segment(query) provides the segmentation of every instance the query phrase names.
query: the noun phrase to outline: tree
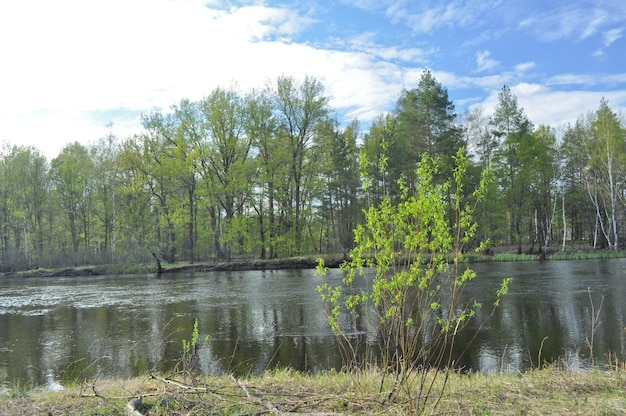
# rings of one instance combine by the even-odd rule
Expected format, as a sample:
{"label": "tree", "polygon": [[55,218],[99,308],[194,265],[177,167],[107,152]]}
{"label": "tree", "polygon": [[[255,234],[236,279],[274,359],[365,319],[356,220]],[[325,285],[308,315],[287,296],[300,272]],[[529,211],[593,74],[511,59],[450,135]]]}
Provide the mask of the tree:
{"label": "tree", "polygon": [[157,112],[142,115],[142,122],[145,132],[126,143],[126,150],[122,159],[124,166],[132,172],[133,180],[130,184],[133,189],[140,192],[146,192],[154,202],[151,217],[154,221],[157,247],[151,248],[152,252],[170,262],[176,261],[178,255],[175,221],[175,213],[179,196],[175,185],[178,160],[172,156],[170,142],[165,138],[167,134],[170,138],[172,134],[163,115]]}
{"label": "tree", "polygon": [[621,210],[620,203],[623,199],[623,195],[626,179],[626,134],[616,115],[610,108],[607,100],[603,98],[596,113],[596,117],[591,126],[592,137],[590,167],[591,173],[588,183],[590,196],[596,209],[596,217],[608,246],[616,251],[619,247],[619,221],[618,214]]}
{"label": "tree", "polygon": [[32,235],[32,239],[33,243],[25,242],[27,247],[32,247],[32,252],[29,258],[29,264],[37,264],[42,261],[45,253],[45,215],[48,207],[50,192],[49,165],[45,157],[37,149],[30,147],[20,147],[15,159],[20,186],[22,194],[23,208],[26,214],[26,222],[24,229],[29,231],[28,236]]}
{"label": "tree", "polygon": [[413,187],[415,167],[421,155],[426,152],[433,157],[442,158],[441,173],[444,181],[450,179],[452,175],[453,159],[459,148],[465,146],[462,135],[462,131],[455,122],[457,117],[454,105],[448,96],[447,90],[437,81],[429,70],[425,70],[422,74],[417,88],[410,90],[403,90],[397,104],[395,112],[397,116],[399,142],[403,144],[403,154],[407,155],[401,164],[404,165],[402,177],[406,180],[409,188]]}
{"label": "tree", "polygon": [[196,255],[195,249],[196,241],[196,198],[197,184],[200,168],[198,160],[198,147],[205,137],[205,133],[202,127],[202,116],[196,104],[184,98],[178,105],[172,106],[173,112],[166,118],[168,122],[162,132],[169,148],[167,154],[170,159],[170,163],[176,166],[174,176],[181,186],[185,193],[184,202],[178,206],[176,218],[184,224],[186,237],[184,246],[186,257],[190,262],[194,262]]}
{"label": "tree", "polygon": [[163,198],[167,199],[166,193],[161,193],[156,190],[164,187],[158,185],[163,181],[156,171],[157,162],[162,155],[157,154],[158,146],[145,134],[122,141],[116,153],[115,165],[119,172],[117,180],[118,187],[117,192],[116,228],[117,232],[116,244],[119,248],[116,258],[118,262],[125,262],[133,258],[139,261],[147,261],[152,258],[152,253],[160,256],[170,252],[162,247],[166,244],[161,235],[161,223],[167,224],[167,216],[162,215],[162,206],[160,202]]}
{"label": "tree", "polygon": [[558,173],[556,146],[556,136],[554,130],[542,124],[532,135],[526,136],[526,140],[520,144],[519,150],[522,167],[521,176],[528,176],[529,193],[534,213],[534,235],[533,242],[538,242],[542,258],[545,258],[547,248],[549,244],[556,209],[557,193],[556,184]]}
{"label": "tree", "polygon": [[465,134],[465,140],[469,147],[475,152],[479,166],[485,168],[491,165],[495,153],[498,147],[498,140],[492,133],[490,127],[489,118],[484,115],[484,109],[478,105],[465,112],[463,125]]}
{"label": "tree", "polygon": [[335,229],[333,233],[338,241],[338,248],[343,251],[351,249],[354,244],[353,230],[361,220],[360,211],[359,196],[360,190],[359,151],[357,144],[360,128],[357,120],[353,120],[351,124],[342,132],[337,124],[329,136],[331,141],[327,150],[330,152],[327,159],[329,163],[327,175],[327,180],[329,203],[329,215],[326,224],[332,224]]}
{"label": "tree", "polygon": [[573,126],[568,126],[564,133],[560,148],[561,159],[563,166],[562,178],[563,182],[563,196],[562,205],[567,212],[567,219],[569,219],[569,237],[575,241],[582,241],[586,236],[593,234],[593,225],[595,221],[595,213],[591,206],[591,202],[587,192],[587,177],[590,155],[590,142],[591,138],[590,127],[590,121],[583,117],[579,117]]}
{"label": "tree", "polygon": [[92,182],[91,175],[93,171],[92,161],[87,148],[78,142],[74,142],[64,147],[59,155],[51,161],[52,178],[55,188],[54,188],[67,215],[67,223],[71,237],[72,249],[74,254],[78,254],[81,235],[87,249],[90,232],[90,217]]}
{"label": "tree", "polygon": [[[225,258],[230,259],[233,240],[240,241],[240,250],[245,233],[247,237],[246,227],[236,227],[236,214],[240,215],[239,219],[243,221],[243,210],[250,193],[250,179],[252,175],[251,166],[248,158],[251,146],[251,139],[246,133],[246,106],[240,94],[234,89],[226,90],[221,88],[217,88],[199,104],[203,117],[204,127],[207,135],[206,140],[198,144],[199,154],[203,177],[211,184],[210,194],[217,200],[224,215],[226,233],[221,236],[225,243],[224,252],[218,250]],[[217,226],[213,232],[219,233]],[[213,219],[217,223],[222,219]],[[212,217],[217,214],[213,212]]]}
{"label": "tree", "polygon": [[[510,243],[516,245],[518,253],[522,253],[522,223],[525,215],[528,211],[528,176],[521,173],[525,159],[523,143],[529,143],[533,129],[533,125],[528,119],[523,110],[518,106],[517,99],[512,93],[507,85],[504,85],[499,95],[495,113],[491,120],[492,131],[501,143],[497,156],[497,165],[502,174],[502,180],[501,185],[507,199],[510,219],[509,235]],[[522,147],[520,152],[521,143]]]}
{"label": "tree", "polygon": [[[94,226],[94,256],[102,253],[105,257],[107,261],[112,261],[115,254],[117,217],[116,203],[117,171],[116,161],[117,155],[117,139],[111,131],[106,137],[99,140],[97,144],[91,147],[91,156],[94,166],[94,214],[98,221]],[[97,230],[95,228],[99,226]]]}
{"label": "tree", "polygon": [[289,176],[287,168],[290,156],[286,148],[282,146],[277,136],[277,121],[273,112],[272,92],[268,89],[258,91],[252,91],[246,101],[246,133],[250,139],[253,149],[256,170],[257,174],[252,177],[254,198],[250,201],[257,216],[261,258],[274,258],[278,255],[277,248],[278,229],[276,220],[277,195],[277,182]]}
{"label": "tree", "polygon": [[389,191],[397,191],[397,187],[394,186],[402,176],[405,163],[402,158],[408,153],[406,147],[398,139],[396,118],[388,113],[387,115],[380,115],[370,128],[369,133],[364,134],[363,145],[360,154],[360,168],[363,179],[363,187],[368,200],[368,204],[375,204],[380,203],[384,197],[391,197],[395,200],[399,195],[391,195]]}
{"label": "tree", "polygon": [[293,224],[290,220],[285,224],[288,231],[293,231],[294,253],[301,254],[303,243],[304,220],[303,214],[309,202],[306,188],[307,180],[315,169],[315,154],[314,149],[318,139],[319,128],[323,127],[329,114],[328,99],[324,94],[324,87],[319,81],[312,77],[306,76],[303,82],[299,83],[292,77],[281,76],[276,80],[275,103],[276,118],[278,125],[278,133],[286,142],[286,146],[290,154],[290,167],[289,182],[291,186],[288,210],[293,210]]}

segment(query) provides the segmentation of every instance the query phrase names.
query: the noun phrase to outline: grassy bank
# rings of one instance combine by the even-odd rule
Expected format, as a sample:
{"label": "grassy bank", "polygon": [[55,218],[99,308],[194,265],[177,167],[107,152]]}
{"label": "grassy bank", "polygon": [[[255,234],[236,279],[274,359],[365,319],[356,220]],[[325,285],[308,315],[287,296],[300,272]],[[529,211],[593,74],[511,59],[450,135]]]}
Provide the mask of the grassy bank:
{"label": "grassy bank", "polygon": [[[552,251],[547,254],[546,260],[580,260],[603,259],[609,259],[622,258],[626,257],[626,251],[622,250],[567,250],[565,251]],[[479,262],[506,262],[529,261],[537,261],[541,259],[540,254],[518,254],[511,251],[501,251],[489,254],[477,253],[464,253],[461,257],[461,261],[466,263]]]}
{"label": "grassy bank", "polygon": [[[294,269],[306,269],[315,268],[318,263],[318,257],[313,255],[269,260],[251,258],[217,262],[190,262],[164,263],[162,267],[162,273],[222,271],[263,270]],[[134,263],[132,264],[117,264],[90,266],[81,266],[66,268],[46,268],[0,273],[0,277],[48,277],[87,276],[121,274],[141,274],[156,273],[157,269],[155,263]],[[462,254],[460,258],[463,263],[534,261],[540,260],[539,254],[517,254],[515,249],[511,247],[499,247],[488,254],[470,252]],[[578,260],[622,258],[626,257],[626,250],[591,250],[580,248],[574,248],[563,251],[551,251],[547,256],[547,260]],[[324,264],[329,268],[338,267],[345,259],[343,254],[324,256]]]}
{"label": "grassy bank", "polygon": [[[206,415],[295,414],[299,413],[323,415],[340,414],[374,414],[397,415],[407,414],[402,394],[393,402],[387,402],[391,386],[385,382],[381,388],[382,375],[378,372],[330,373],[319,375],[304,375],[287,370],[280,370],[257,377],[238,379],[229,376],[196,378],[192,381],[178,377],[166,378],[146,376],[129,380],[100,380],[93,383],[73,386],[59,392],[10,390],[0,396],[0,415],[44,414],[49,415],[122,415],[130,399],[143,398],[138,410],[144,415]],[[428,409],[428,413],[462,415],[545,415],[549,414],[616,415],[626,414],[626,367],[620,365],[607,370],[600,370],[578,373],[555,366],[532,370],[522,374],[452,374],[437,407]],[[440,374],[435,383],[441,383],[443,378]]]}
{"label": "grassy bank", "polygon": [[[299,256],[287,258],[267,260],[254,258],[215,262],[186,262],[166,263],[162,265],[161,273],[192,272],[223,271],[264,270],[297,269],[311,269],[316,267],[318,263],[318,258],[314,256]],[[0,273],[0,277],[64,277],[124,274],[140,274],[157,273],[157,266],[152,263],[143,264],[139,263],[132,264],[118,264],[87,266],[81,266],[65,268],[43,268],[10,272]],[[338,267],[344,260],[343,256],[326,256],[325,261],[328,267]]]}

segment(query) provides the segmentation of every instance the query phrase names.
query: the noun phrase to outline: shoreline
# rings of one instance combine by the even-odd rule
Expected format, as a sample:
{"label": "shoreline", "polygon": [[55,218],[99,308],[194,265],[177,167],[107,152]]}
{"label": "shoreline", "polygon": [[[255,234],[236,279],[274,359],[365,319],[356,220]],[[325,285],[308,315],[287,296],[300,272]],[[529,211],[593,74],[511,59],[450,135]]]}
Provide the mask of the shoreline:
{"label": "shoreline", "polygon": [[[160,273],[154,263],[136,264],[128,265],[118,264],[33,269],[0,273],[0,278],[24,278],[39,277],[43,278],[97,276],[112,274],[140,274],[145,273],[163,274],[185,272],[233,271],[262,270],[312,269],[318,267],[318,258],[324,258],[324,266],[330,268],[337,268],[346,260],[348,256],[303,256],[270,260],[257,258],[237,259],[229,261],[188,263],[184,262],[163,265],[160,269]],[[509,248],[502,248],[488,253],[465,253],[461,255],[461,262],[466,264],[486,262],[548,261],[605,259],[622,258],[626,257],[626,250],[585,250],[553,251],[543,260],[539,254],[517,254]]]}
{"label": "shoreline", "polygon": [[[129,414],[127,408],[131,403],[139,415],[198,414],[294,414],[303,413],[311,415],[388,414],[403,415],[409,413],[406,408],[407,395],[399,390],[396,400],[390,401],[386,398],[393,387],[390,377],[375,369],[307,374],[303,374],[287,369],[268,372],[260,376],[251,376],[237,379],[231,375],[215,376],[195,376],[180,373],[167,376],[151,375],[129,379],[99,379],[67,387],[57,392],[37,390],[16,389],[0,395],[0,414],[7,415],[31,414],[73,415],[92,414]],[[424,376],[435,382],[434,398],[441,394],[438,404],[432,399],[426,402],[427,413],[484,415],[511,414],[583,414],[590,415],[623,414],[626,410],[626,365],[617,363],[609,368],[578,372],[558,364],[549,365],[521,373],[462,374],[458,372],[449,372],[445,387],[441,381],[446,377],[444,372],[429,372]],[[420,374],[414,382],[419,382]]]}

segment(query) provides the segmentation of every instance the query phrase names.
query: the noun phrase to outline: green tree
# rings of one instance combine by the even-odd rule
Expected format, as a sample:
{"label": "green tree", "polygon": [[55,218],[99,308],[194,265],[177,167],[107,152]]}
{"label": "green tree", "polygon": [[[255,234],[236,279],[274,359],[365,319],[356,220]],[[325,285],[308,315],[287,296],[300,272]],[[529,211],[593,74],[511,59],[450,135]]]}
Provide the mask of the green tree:
{"label": "green tree", "polygon": [[170,159],[169,163],[176,168],[171,172],[184,192],[183,201],[177,207],[175,217],[184,230],[185,238],[183,246],[185,258],[194,263],[196,256],[196,234],[197,200],[198,178],[201,170],[198,158],[198,148],[205,138],[205,132],[203,128],[203,116],[196,103],[183,98],[178,105],[172,106],[173,113],[166,116],[167,123],[162,132],[168,147],[167,154]]}
{"label": "green tree", "polygon": [[99,140],[97,144],[90,148],[91,156],[94,167],[94,215],[97,221],[94,225],[94,256],[102,256],[105,261],[112,262],[115,254],[117,217],[117,196],[116,191],[118,174],[116,162],[117,156],[117,139],[110,130],[107,136]]}
{"label": "green tree", "polygon": [[[360,170],[364,182],[363,187],[369,204],[376,204],[381,202],[384,197],[390,196],[390,190],[396,190],[395,184],[402,176],[402,169],[397,168],[405,163],[397,157],[406,153],[406,148],[397,140],[396,119],[391,114],[379,116],[370,128],[369,133],[364,134],[363,145],[360,154]],[[392,197],[397,199],[397,194]]]}
{"label": "green tree", "polygon": [[246,106],[243,97],[233,88],[229,89],[217,88],[199,104],[208,137],[199,146],[199,158],[204,178],[211,184],[211,194],[219,203],[218,213],[224,211],[224,225],[221,216],[215,220],[219,226],[213,231],[219,234],[220,229],[225,228],[225,232],[221,237],[224,243],[224,249],[219,251],[225,258],[230,259],[233,243],[238,241],[240,250],[243,249],[243,239],[248,238],[246,227],[236,227],[236,220],[244,220],[243,211],[250,194],[250,179],[252,175],[252,167],[249,158],[251,143],[250,137],[246,133]]}
{"label": "green tree", "polygon": [[324,138],[323,150],[326,154],[320,167],[325,177],[325,189],[322,201],[322,218],[324,242],[320,242],[320,251],[328,252],[339,250],[343,252],[352,248],[354,244],[353,230],[361,218],[360,212],[359,195],[361,187],[359,165],[359,151],[357,142],[360,130],[358,121],[354,120],[347,128],[342,131],[337,122],[330,123]]}
{"label": "green tree", "polygon": [[581,241],[586,237],[592,235],[595,216],[587,190],[587,177],[590,155],[590,142],[591,138],[590,123],[585,117],[579,117],[573,127],[569,125],[565,130],[559,151],[563,167],[562,179],[563,183],[563,194],[562,205],[570,224],[568,228],[570,238],[575,241]]}
{"label": "green tree", "polygon": [[307,76],[300,84],[292,77],[281,76],[276,80],[275,99],[275,113],[278,125],[278,136],[285,140],[285,145],[290,153],[289,192],[289,212],[284,223],[287,232],[293,233],[293,254],[301,254],[303,246],[304,226],[304,213],[310,203],[307,185],[307,180],[311,178],[316,166],[315,153],[314,148],[317,143],[319,130],[323,128],[329,115],[328,98],[324,93],[324,87],[317,79]]}
{"label": "green tree", "polygon": [[158,165],[156,161],[160,159],[158,154],[145,152],[146,149],[157,151],[158,147],[150,146],[156,144],[151,142],[146,133],[132,138],[122,141],[116,154],[115,167],[120,172],[117,181],[118,186],[117,193],[116,228],[117,232],[116,245],[118,247],[116,259],[120,262],[130,262],[133,257],[139,261],[148,261],[152,258],[151,253],[160,256],[168,251],[161,250],[163,244],[160,233],[161,213],[161,195],[158,191],[161,177],[157,173],[154,167]]}
{"label": "green tree", "polygon": [[49,254],[50,240],[45,238],[51,234],[46,232],[46,214],[49,207],[48,202],[50,190],[47,159],[34,147],[14,146],[6,146],[0,156],[0,237],[2,269],[8,270],[24,267],[31,267],[38,264]]}
{"label": "green tree", "polygon": [[277,136],[277,121],[273,113],[272,91],[268,89],[257,91],[252,91],[246,101],[246,133],[250,139],[253,150],[255,165],[257,174],[251,178],[254,196],[251,202],[252,207],[256,214],[258,225],[261,258],[274,258],[278,255],[277,246],[278,231],[277,218],[278,182],[283,181],[289,176],[288,165],[290,157],[285,146],[281,146],[281,142]]}
{"label": "green tree", "polygon": [[602,99],[594,121],[591,126],[592,137],[590,166],[591,174],[588,181],[589,192],[596,211],[596,217],[603,235],[609,247],[615,250],[619,249],[619,242],[620,214],[623,210],[622,204],[626,177],[626,133],[615,114],[610,108],[607,100]]}
{"label": "green tree", "polygon": [[[498,149],[498,140],[491,130],[490,118],[484,115],[483,107],[477,106],[464,113],[463,128],[467,145],[475,165],[469,169],[468,179],[469,183],[477,183],[480,172],[495,166],[494,160]],[[476,237],[478,241],[489,241],[496,245],[504,242],[507,237],[506,232],[508,225],[506,201],[503,199],[497,182],[492,182],[487,185],[487,197],[477,206],[476,219],[479,224]]]}
{"label": "green tree", "polygon": [[84,248],[88,248],[91,228],[90,213],[92,198],[92,181],[93,165],[87,148],[78,142],[74,142],[64,147],[61,152],[51,163],[51,175],[56,192],[67,215],[67,226],[70,233],[73,254],[78,254],[81,237],[84,242]]}
{"label": "green tree", "polygon": [[528,177],[528,189],[533,211],[531,217],[535,219],[531,229],[534,236],[532,240],[533,244],[537,241],[542,256],[545,257],[551,236],[556,208],[557,198],[558,163],[557,159],[556,138],[555,131],[547,126],[541,125],[532,135],[526,136],[526,140],[521,143],[518,151],[521,156],[522,171],[520,175]]}
{"label": "green tree", "polygon": [[509,216],[509,243],[516,245],[518,253],[522,253],[523,232],[522,228],[524,219],[529,209],[529,197],[528,193],[529,177],[522,172],[526,159],[525,148],[532,141],[531,137],[533,129],[533,125],[525,114],[523,109],[518,106],[517,98],[505,84],[499,94],[495,113],[491,120],[492,131],[501,143],[496,156],[496,165],[499,169],[501,178],[501,185],[507,201]]}
{"label": "green tree", "polygon": [[427,153],[433,157],[441,158],[441,173],[444,181],[451,178],[453,165],[453,159],[459,148],[465,146],[461,129],[456,123],[455,106],[449,98],[447,90],[437,81],[429,70],[425,70],[422,74],[417,88],[410,90],[403,90],[397,104],[396,110],[399,141],[403,145],[402,154],[406,155],[400,163],[403,171],[401,176],[411,189],[416,179],[414,176],[416,164],[422,154]]}
{"label": "green tree", "polygon": [[491,165],[496,151],[498,147],[498,141],[491,131],[489,120],[484,114],[484,110],[481,106],[473,107],[464,114],[464,120],[463,124],[465,135],[465,141],[475,154],[477,159],[478,165],[483,169]]}
{"label": "green tree", "polygon": [[177,232],[175,224],[175,215],[180,197],[176,184],[176,173],[178,161],[172,154],[170,142],[164,136],[173,134],[168,131],[167,121],[161,113],[153,112],[142,116],[142,123],[145,131],[133,140],[126,142],[126,152],[122,160],[128,169],[132,166],[133,180],[130,184],[133,190],[146,192],[155,203],[152,205],[154,215],[149,216],[154,220],[155,226],[156,246],[150,250],[170,263],[176,261],[178,252],[177,247]]}
{"label": "green tree", "polygon": [[29,256],[29,265],[37,264],[42,261],[46,252],[45,237],[45,215],[49,207],[48,203],[50,194],[49,165],[44,155],[34,147],[19,147],[15,159],[17,167],[17,176],[22,197],[22,202],[25,213],[25,234],[29,241],[25,241],[25,247],[32,250]]}

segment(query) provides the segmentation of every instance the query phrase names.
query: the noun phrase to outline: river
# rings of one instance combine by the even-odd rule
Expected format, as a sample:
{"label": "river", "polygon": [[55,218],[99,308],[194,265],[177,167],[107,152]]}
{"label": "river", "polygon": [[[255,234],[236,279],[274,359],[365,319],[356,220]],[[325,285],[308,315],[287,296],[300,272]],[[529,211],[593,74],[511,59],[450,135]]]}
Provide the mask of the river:
{"label": "river", "polygon": [[[204,373],[259,373],[277,366],[286,366],[313,372],[342,366],[334,336],[327,325],[323,305],[315,289],[323,280],[312,270],[260,271],[130,275],[54,278],[0,279],[0,387],[15,384],[56,388],[69,381],[107,377],[130,377],[153,370],[169,371],[179,364],[183,339],[190,340],[194,322],[198,318],[200,339],[199,366]],[[605,260],[493,263],[470,265],[479,276],[467,286],[464,296],[484,304],[465,334],[478,334],[458,363],[466,369],[476,371],[519,371],[541,362],[559,360],[575,368],[588,366],[591,339],[595,358],[604,363],[609,355],[622,360],[626,357],[626,259]],[[491,306],[501,280],[512,276],[509,293],[491,316]],[[325,281],[337,283],[340,277],[338,270],[331,269]],[[465,346],[469,338],[461,337],[458,341]]]}

